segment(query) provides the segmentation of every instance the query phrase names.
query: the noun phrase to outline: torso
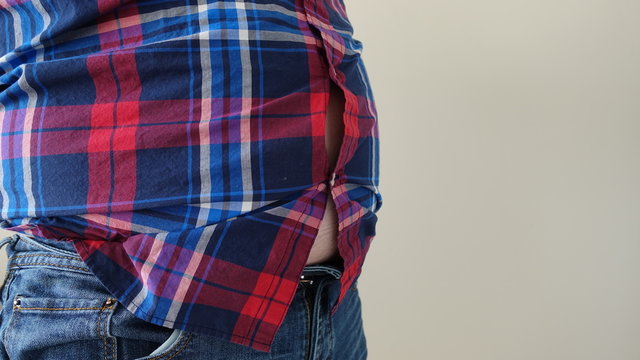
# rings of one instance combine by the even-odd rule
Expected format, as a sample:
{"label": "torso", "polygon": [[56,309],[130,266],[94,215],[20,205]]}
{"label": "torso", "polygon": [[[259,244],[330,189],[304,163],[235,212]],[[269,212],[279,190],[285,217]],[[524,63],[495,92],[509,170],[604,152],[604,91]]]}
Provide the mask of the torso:
{"label": "torso", "polygon": [[[318,234],[310,251],[310,254],[307,260],[307,265],[321,263],[338,256],[337,239],[337,230],[338,226],[337,215],[334,202],[330,194],[328,194],[328,200],[323,219],[321,222]],[[344,96],[341,89],[331,81],[329,104],[326,120],[325,142],[327,149],[330,169],[334,169],[343,135],[344,127],[342,118],[344,109]]]}
{"label": "torso", "polygon": [[337,242],[337,216],[334,203],[330,195],[329,200],[325,209],[325,214],[320,226],[318,234],[311,249],[309,257],[306,264],[315,264],[324,262],[338,255]]}

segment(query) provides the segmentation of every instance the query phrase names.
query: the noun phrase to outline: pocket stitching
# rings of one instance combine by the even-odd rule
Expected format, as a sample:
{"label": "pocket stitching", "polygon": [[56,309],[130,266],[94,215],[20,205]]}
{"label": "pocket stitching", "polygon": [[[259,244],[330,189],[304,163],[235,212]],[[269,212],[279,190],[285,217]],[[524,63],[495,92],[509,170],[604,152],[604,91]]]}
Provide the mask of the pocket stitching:
{"label": "pocket stitching", "polygon": [[[105,306],[105,302],[110,299],[115,300],[113,297],[107,297],[107,300],[103,300],[94,298],[81,299],[73,298],[67,298],[70,299],[84,301],[94,301],[96,302],[101,301],[103,305],[99,306],[71,307],[53,307],[31,306],[26,307],[22,305],[13,305],[13,310],[23,311],[26,310],[40,310],[47,311],[45,310],[62,311],[89,310],[107,310],[115,308],[115,303],[109,306]],[[37,302],[41,301],[46,302],[51,302],[51,300],[61,300],[62,298],[47,297],[27,296],[20,294],[16,294],[13,298],[14,303],[16,299],[25,300],[31,302]]]}
{"label": "pocket stitching", "polygon": [[90,273],[90,270],[85,269],[87,268],[73,266],[69,265],[65,265],[54,263],[19,263],[21,264],[16,264],[9,266],[10,269],[14,269],[21,268],[24,266],[31,266],[48,265],[56,267],[73,269],[76,270],[82,271],[86,273]]}
{"label": "pocket stitching", "polygon": [[[16,314],[15,310],[12,310],[8,325],[7,326],[3,335],[3,342],[5,347],[5,351],[10,354],[10,346],[11,342],[9,341],[8,340],[11,333],[11,331],[10,331],[14,325]],[[16,295],[15,297],[14,295],[14,301],[17,296],[19,296],[20,295]]]}
{"label": "pocket stitching", "polygon": [[73,260],[78,260],[82,261],[82,258],[78,256],[62,255],[52,255],[48,253],[43,253],[45,254],[38,254],[18,255],[14,255],[7,259],[8,260],[25,257],[44,256],[55,258],[61,258]]}
{"label": "pocket stitching", "polygon": [[[104,320],[103,324],[104,336],[100,330],[100,324],[103,314],[105,314],[107,319],[109,318],[109,313],[104,310],[112,310],[111,312],[112,314],[117,302],[112,303],[110,306],[106,306],[109,302],[116,299],[108,297],[100,308],[98,308],[100,311],[98,315],[96,326],[96,331],[99,337],[103,339],[104,348],[103,351],[105,360],[108,360],[107,353],[108,345],[108,341],[114,338],[109,335],[107,330],[108,322]],[[112,347],[113,360],[116,358],[115,351],[115,343]],[[75,308],[78,309],[91,309],[89,308]]]}
{"label": "pocket stitching", "polygon": [[[21,312],[28,314],[32,312],[45,311],[58,311],[95,310],[99,310],[96,326],[96,330],[97,336],[103,339],[105,359],[107,359],[107,340],[116,339],[108,334],[107,329],[108,323],[103,321],[104,333],[101,330],[100,323],[103,319],[103,315],[106,315],[106,319],[110,318],[108,310],[112,313],[117,303],[115,298],[109,296],[106,300],[95,299],[93,298],[81,299],[83,300],[102,301],[102,306],[74,307],[40,307],[36,306],[24,307],[20,305],[16,305],[15,301],[19,299],[22,300],[26,299],[29,301],[45,301],[58,298],[48,297],[29,297],[22,294],[17,294],[12,298],[14,302],[8,324],[2,337],[5,347],[5,352],[10,353],[10,346],[13,334],[16,332],[12,331],[16,324]],[[115,360],[116,353],[115,341],[112,348],[112,352]],[[114,301],[111,305],[107,306],[110,301]]]}

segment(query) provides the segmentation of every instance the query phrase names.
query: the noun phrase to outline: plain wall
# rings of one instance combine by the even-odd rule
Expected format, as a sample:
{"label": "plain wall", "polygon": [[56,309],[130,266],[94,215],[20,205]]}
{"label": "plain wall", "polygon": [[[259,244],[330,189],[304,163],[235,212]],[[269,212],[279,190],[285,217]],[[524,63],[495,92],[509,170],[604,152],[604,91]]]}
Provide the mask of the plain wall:
{"label": "plain wall", "polygon": [[355,37],[363,42],[363,54],[379,114],[382,206],[378,226],[359,284],[370,359],[509,360],[635,360],[640,359],[640,48],[640,2],[619,0],[465,1],[416,1],[345,0]]}
{"label": "plain wall", "polygon": [[370,359],[507,360],[640,360],[640,2],[619,0],[465,1],[395,1],[355,0],[346,2],[356,38],[360,38],[379,113],[382,205],[377,232],[360,281]]}

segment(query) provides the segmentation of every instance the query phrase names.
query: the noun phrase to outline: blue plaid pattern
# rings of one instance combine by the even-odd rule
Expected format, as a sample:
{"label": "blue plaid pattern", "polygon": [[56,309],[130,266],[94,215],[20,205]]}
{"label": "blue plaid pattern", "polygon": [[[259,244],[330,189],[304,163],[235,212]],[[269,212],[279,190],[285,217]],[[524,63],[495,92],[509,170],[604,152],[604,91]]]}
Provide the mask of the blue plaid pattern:
{"label": "blue plaid pattern", "polygon": [[[160,1],[0,0],[0,216],[3,228],[39,238],[71,241],[83,260],[109,291],[136,316],[158,325],[205,333],[268,352],[294,295],[330,195],[335,203],[339,221],[338,246],[344,269],[337,307],[358,276],[375,232],[376,214],[383,202],[379,190],[379,139],[375,103],[362,57],[362,43],[355,38],[342,0]],[[341,88],[345,96],[344,135],[335,169],[330,171],[325,143],[325,120],[331,80]]]}

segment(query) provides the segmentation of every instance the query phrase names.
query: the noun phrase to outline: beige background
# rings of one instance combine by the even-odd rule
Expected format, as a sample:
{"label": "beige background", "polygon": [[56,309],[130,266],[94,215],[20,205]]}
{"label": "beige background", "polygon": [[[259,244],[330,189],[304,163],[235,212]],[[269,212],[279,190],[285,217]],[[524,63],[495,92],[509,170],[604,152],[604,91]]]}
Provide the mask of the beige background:
{"label": "beige background", "polygon": [[344,0],[357,38],[364,43],[364,57],[380,115],[382,208],[378,213],[380,223],[359,284],[370,359],[517,360],[635,360],[640,359],[640,80],[640,2],[619,0],[463,1],[412,1]]}
{"label": "beige background", "polygon": [[606,0],[401,1],[347,0],[347,9],[357,37],[364,43],[363,53],[379,110],[382,208],[379,212],[379,226],[360,281],[370,359],[505,360],[640,360],[640,1]]}

